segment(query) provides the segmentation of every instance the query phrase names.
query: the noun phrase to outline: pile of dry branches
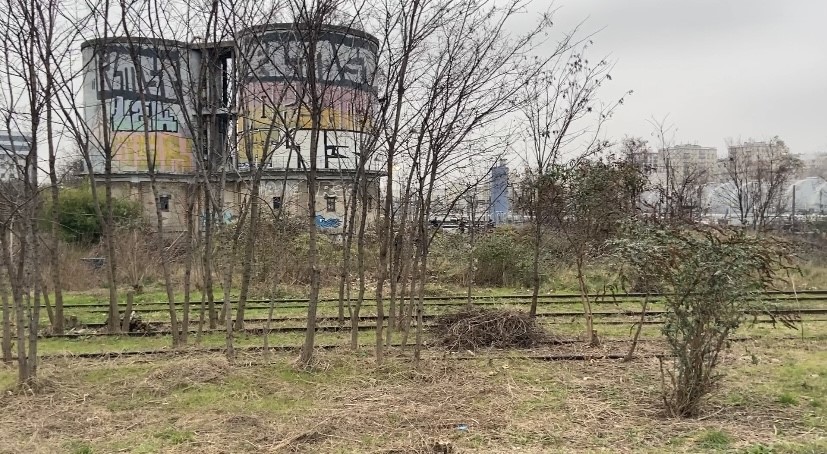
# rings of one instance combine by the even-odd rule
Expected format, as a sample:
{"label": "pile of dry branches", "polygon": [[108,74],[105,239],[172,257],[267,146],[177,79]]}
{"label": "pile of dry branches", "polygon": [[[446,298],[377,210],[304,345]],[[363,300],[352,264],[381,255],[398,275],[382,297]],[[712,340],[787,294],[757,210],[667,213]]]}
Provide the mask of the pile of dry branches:
{"label": "pile of dry branches", "polygon": [[529,314],[518,310],[481,308],[470,306],[455,312],[440,315],[431,329],[437,344],[451,350],[474,350],[482,348],[525,348],[532,347],[549,339],[548,335]]}

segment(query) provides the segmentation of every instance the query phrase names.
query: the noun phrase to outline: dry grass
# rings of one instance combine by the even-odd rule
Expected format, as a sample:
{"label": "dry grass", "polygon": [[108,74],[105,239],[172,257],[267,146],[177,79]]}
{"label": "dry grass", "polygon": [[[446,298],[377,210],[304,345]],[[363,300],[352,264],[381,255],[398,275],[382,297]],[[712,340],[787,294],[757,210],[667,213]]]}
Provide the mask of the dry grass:
{"label": "dry grass", "polygon": [[[773,452],[816,452],[825,447],[825,411],[812,403],[827,401],[827,346],[815,342],[789,341],[779,345],[763,342],[734,344],[725,361],[733,370],[701,419],[666,420],[661,409],[657,360],[650,356],[627,364],[608,360],[553,362],[520,358],[526,351],[488,351],[453,361],[454,355],[431,351],[417,371],[404,352],[392,351],[387,363],[379,368],[364,354],[343,351],[319,352],[315,372],[296,372],[292,367],[293,356],[243,356],[232,366],[220,355],[193,354],[170,358],[135,358],[104,361],[67,359],[44,364],[41,371],[43,385],[37,394],[5,393],[0,400],[0,452],[28,453],[189,452],[356,452],[397,453],[424,452],[689,452],[749,449],[758,445],[773,446]],[[624,343],[612,343],[593,350],[580,344],[552,346],[530,351],[533,355],[578,352],[596,355],[625,349]],[[644,344],[644,355],[662,351],[662,344]],[[779,400],[782,391],[792,396]]]}

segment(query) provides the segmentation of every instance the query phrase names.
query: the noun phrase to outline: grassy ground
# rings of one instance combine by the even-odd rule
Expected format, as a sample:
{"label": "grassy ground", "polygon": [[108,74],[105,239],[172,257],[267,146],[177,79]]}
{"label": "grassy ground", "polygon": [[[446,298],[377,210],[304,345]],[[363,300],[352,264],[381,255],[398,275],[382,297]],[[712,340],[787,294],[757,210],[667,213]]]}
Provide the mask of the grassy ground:
{"label": "grassy ground", "polygon": [[[268,358],[260,354],[244,355],[232,366],[221,355],[185,352],[173,357],[143,357],[106,360],[56,359],[42,364],[40,388],[36,393],[6,392],[0,399],[0,452],[28,453],[273,452],[670,452],[827,453],[827,344],[821,341],[764,339],[733,344],[726,356],[727,379],[706,406],[706,413],[696,420],[665,419],[660,407],[658,360],[644,357],[628,364],[606,360],[586,362],[550,362],[519,358],[520,352],[486,352],[464,361],[431,349],[417,371],[407,353],[393,350],[387,364],[377,368],[367,352],[320,351],[313,372],[297,372],[292,367],[295,353],[278,353]],[[0,369],[0,385],[9,386],[14,378],[13,369]],[[661,347],[646,345],[643,351],[657,351]],[[625,349],[621,344],[596,349]]]}

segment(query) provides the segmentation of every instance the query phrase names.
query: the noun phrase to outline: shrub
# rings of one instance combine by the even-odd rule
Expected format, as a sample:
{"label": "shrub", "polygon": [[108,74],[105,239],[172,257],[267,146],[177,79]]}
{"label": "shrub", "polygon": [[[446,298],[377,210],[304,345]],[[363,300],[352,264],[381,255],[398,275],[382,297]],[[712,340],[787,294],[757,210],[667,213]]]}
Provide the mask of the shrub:
{"label": "shrub", "polygon": [[672,367],[661,366],[665,381],[663,399],[668,413],[674,416],[696,416],[705,397],[714,390],[722,375],[718,370],[721,352],[726,345],[728,336],[741,325],[748,313],[766,312],[770,303],[763,292],[781,280],[783,272],[792,268],[788,244],[770,237],[744,231],[701,227],[678,227],[634,226],[626,238],[612,242],[625,268],[624,274],[648,281],[664,292],[663,302],[667,311],[662,331],[675,358]]}
{"label": "shrub", "polygon": [[[63,236],[67,241],[84,244],[93,244],[98,242],[102,235],[102,224],[96,213],[91,187],[87,184],[76,188],[62,189],[59,196],[58,209],[58,219]],[[113,214],[115,221],[118,225],[125,225],[141,221],[142,216],[142,208],[140,203],[125,199],[113,198]],[[43,219],[50,221],[51,199],[44,206]],[[102,190],[99,194],[102,211],[105,211]]]}
{"label": "shrub", "polygon": [[476,263],[475,282],[480,285],[499,286],[513,286],[518,285],[529,286],[531,279],[531,248],[525,238],[521,238],[515,230],[502,228],[480,237],[476,245],[474,253]]}

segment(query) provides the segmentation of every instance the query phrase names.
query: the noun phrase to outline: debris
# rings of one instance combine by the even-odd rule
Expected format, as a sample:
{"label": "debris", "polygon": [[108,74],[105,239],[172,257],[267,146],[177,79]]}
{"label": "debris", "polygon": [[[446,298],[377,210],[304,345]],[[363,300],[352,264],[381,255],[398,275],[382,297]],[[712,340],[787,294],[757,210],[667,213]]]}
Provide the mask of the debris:
{"label": "debris", "polygon": [[529,314],[518,310],[466,307],[456,312],[440,315],[431,330],[436,339],[436,343],[452,351],[476,350],[482,348],[528,348],[549,340],[549,336],[536,322]]}

